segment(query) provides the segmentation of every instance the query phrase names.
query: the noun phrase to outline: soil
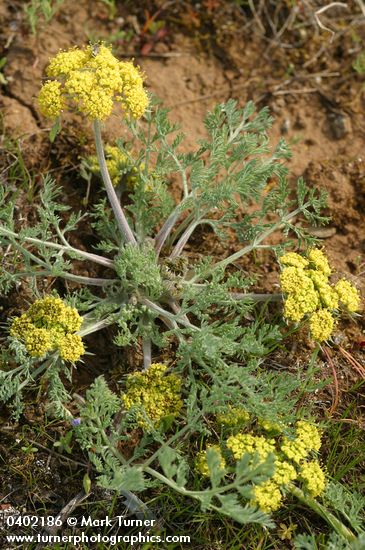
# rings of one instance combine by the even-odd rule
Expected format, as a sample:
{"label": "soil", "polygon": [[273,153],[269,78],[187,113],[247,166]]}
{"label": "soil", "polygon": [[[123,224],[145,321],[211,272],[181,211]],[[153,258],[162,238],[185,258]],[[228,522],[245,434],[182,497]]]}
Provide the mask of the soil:
{"label": "soil", "polygon": [[[50,170],[57,180],[64,180],[71,205],[79,207],[85,193],[85,184],[77,174],[79,157],[93,151],[91,131],[80,124],[80,117],[66,114],[63,130],[53,145],[48,140],[49,124],[40,114],[35,100],[49,58],[59,50],[112,36],[115,53],[120,56],[134,57],[147,76],[147,88],[172,109],[171,118],[180,124],[187,137],[183,145],[186,151],[196,147],[196,140],[204,136],[203,120],[206,111],[217,103],[233,97],[243,104],[252,98],[259,108],[268,104],[275,119],[270,135],[273,145],[283,136],[291,145],[293,156],[288,165],[292,181],[301,176],[311,185],[325,189],[328,194],[328,214],[332,219],[325,228],[313,228],[313,234],[321,238],[331,262],[339,275],[350,275],[358,287],[364,292],[365,254],[365,122],[364,79],[354,71],[352,64],[362,48],[365,32],[356,2],[350,3],[345,16],[337,10],[331,23],[336,32],[331,43],[330,34],[311,23],[302,26],[299,35],[284,32],[279,39],[260,29],[242,8],[233,7],[234,3],[210,0],[198,5],[193,2],[173,2],[164,10],[158,2],[118,3],[117,17],[110,21],[105,3],[91,0],[64,1],[60,10],[48,24],[41,23],[36,35],[31,35],[21,0],[3,0],[0,5],[0,57],[7,57],[2,71],[7,82],[0,88],[0,105],[5,136],[18,139],[27,168],[38,175]],[[258,287],[272,290],[278,283],[278,266],[270,254],[263,252],[256,257],[255,271],[259,278]],[[359,362],[363,362],[364,337],[360,319],[357,324],[349,321],[343,324],[345,339],[341,342]],[[191,253],[227,254],[227,247],[218,245],[209,231],[204,229],[192,243]],[[116,112],[105,125],[104,135],[107,142],[126,134],[119,116]],[[360,378],[338,352],[334,351],[337,363],[344,373],[340,383],[347,387]],[[26,287],[3,302],[7,314],[21,308],[27,300]],[[45,476],[44,482],[49,489],[49,498],[58,508],[62,500],[56,479],[49,485]],[[154,12],[163,23],[164,32],[149,33],[146,23]],[[103,372],[111,363],[106,349],[104,357],[89,362],[93,370]],[[21,486],[20,464],[10,465],[13,472],[11,493]],[[92,236],[88,230],[81,228],[79,246],[87,248]],[[91,348],[100,349],[111,336],[101,333],[100,340],[87,342]],[[310,349],[304,338],[301,363],[305,365]],[[122,30],[132,35],[132,39],[118,38]],[[251,258],[242,262],[242,268],[251,269]],[[80,379],[80,391],[89,381]],[[49,459],[49,455],[40,453],[40,461]],[[35,404],[35,417],[42,413]],[[116,365],[120,359],[118,355],[111,361]],[[324,398],[332,402],[329,391]],[[70,480],[75,475],[70,468]],[[285,364],[294,356],[289,354]],[[40,488],[44,500],[45,489]],[[42,462],[35,467],[44,468]],[[68,492],[72,494],[72,482]]]}

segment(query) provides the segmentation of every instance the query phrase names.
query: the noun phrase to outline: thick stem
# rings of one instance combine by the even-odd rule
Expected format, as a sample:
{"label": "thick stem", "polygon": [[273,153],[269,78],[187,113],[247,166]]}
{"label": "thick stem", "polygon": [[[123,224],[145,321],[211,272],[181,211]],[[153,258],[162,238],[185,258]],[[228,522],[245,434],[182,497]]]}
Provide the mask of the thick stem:
{"label": "thick stem", "polygon": [[110,325],[115,323],[115,320],[112,320],[104,319],[85,326],[85,327],[78,331],[78,334],[82,337],[86,336],[93,333],[103,329]]}
{"label": "thick stem", "polygon": [[110,178],[105,159],[101,133],[100,120],[95,120],[93,124],[97,156],[101,174],[110,204],[112,208],[119,228],[126,242],[136,245],[137,242],[129,225],[119,201],[115,190]]}
{"label": "thick stem", "polygon": [[[41,239],[29,237],[23,237],[22,235],[21,240],[38,246],[44,246],[47,248],[53,248],[57,250],[63,251],[69,254],[69,255],[74,254],[82,258],[87,259],[96,263],[102,265],[106,267],[114,268],[114,262],[111,260],[105,257],[91,253],[86,252],[75,248],[71,246],[60,245],[56,243],[41,240]],[[0,234],[17,239],[21,239],[18,234],[5,228],[0,226]]]}
{"label": "thick stem", "polygon": [[320,516],[340,535],[350,542],[356,540],[356,536],[339,520],[330,512],[322,505],[318,502],[312,497],[306,494],[300,489],[292,484],[289,489],[292,494],[307,506]]}
{"label": "thick stem", "polygon": [[191,212],[177,227],[172,235],[171,234],[167,240],[166,238],[166,243],[168,247],[171,247],[172,245],[195,219],[195,213]]}
{"label": "thick stem", "polygon": [[214,487],[212,489],[208,489],[204,491],[195,491],[186,489],[157,471],[150,467],[146,467],[142,464],[142,469],[147,473],[173,489],[184,496],[188,496],[194,498],[200,499],[201,496],[205,497],[209,495],[215,495],[225,493],[235,488],[235,484],[231,483],[224,486]]}
{"label": "thick stem", "polygon": [[[119,279],[114,279],[96,278],[76,275],[66,272],[61,272],[57,277],[64,279],[89,286],[100,286],[102,287],[106,285],[115,283],[119,282]],[[48,270],[30,272],[18,272],[16,277],[33,277],[46,276],[53,277],[52,271],[50,269]]]}
{"label": "thick stem", "polygon": [[283,295],[280,293],[271,294],[239,293],[232,292],[230,295],[233,299],[242,301],[265,302],[269,301],[272,302],[279,302],[283,301]]}
{"label": "thick stem", "polygon": [[145,371],[150,367],[152,358],[151,341],[152,340],[148,337],[143,337],[142,340],[143,360],[143,370],[146,370]]}
{"label": "thick stem", "polygon": [[181,176],[183,186],[184,198],[185,199],[189,196],[189,192],[188,185],[186,170],[183,167],[176,154],[175,153],[168,144],[166,139],[163,139],[163,143],[166,147],[167,151],[174,161],[179,172]]}
{"label": "thick stem", "polygon": [[174,248],[170,256],[170,259],[174,259],[178,257],[181,254],[184,247],[195,230],[198,225],[205,223],[210,223],[210,220],[198,219],[189,225],[186,229]]}
{"label": "thick stem", "polygon": [[155,239],[155,249],[157,256],[158,256],[163,246],[170,234],[173,228],[177,222],[183,210],[184,203],[185,203],[192,197],[192,193],[189,193],[175,208],[171,213],[156,236]]}
{"label": "thick stem", "polygon": [[158,233],[155,238],[155,251],[158,256],[166,240],[177,221],[180,215],[180,210],[174,210],[170,215]]}

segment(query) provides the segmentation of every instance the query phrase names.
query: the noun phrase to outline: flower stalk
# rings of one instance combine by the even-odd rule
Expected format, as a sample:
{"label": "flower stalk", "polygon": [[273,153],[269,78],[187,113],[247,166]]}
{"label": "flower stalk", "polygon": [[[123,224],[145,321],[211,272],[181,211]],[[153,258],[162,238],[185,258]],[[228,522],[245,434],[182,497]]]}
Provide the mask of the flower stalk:
{"label": "flower stalk", "polygon": [[301,489],[293,485],[291,485],[289,489],[292,495],[296,497],[297,499],[310,508],[317,514],[323,518],[340,536],[344,537],[347,541],[352,542],[356,540],[356,536],[337,518],[326,508],[315,499],[309,495],[304,493]]}
{"label": "flower stalk", "polygon": [[101,133],[101,127],[99,119],[93,122],[93,127],[95,140],[96,150],[102,178],[110,204],[112,208],[119,228],[126,242],[134,245],[138,244],[129,225],[119,201],[108,171],[105,158]]}

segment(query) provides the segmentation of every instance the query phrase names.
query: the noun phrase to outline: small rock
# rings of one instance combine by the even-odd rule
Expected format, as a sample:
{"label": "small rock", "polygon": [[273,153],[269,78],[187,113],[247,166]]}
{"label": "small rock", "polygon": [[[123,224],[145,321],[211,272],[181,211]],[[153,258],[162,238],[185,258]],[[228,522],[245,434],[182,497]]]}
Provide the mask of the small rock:
{"label": "small rock", "polygon": [[38,127],[30,109],[20,103],[16,99],[10,98],[5,96],[1,98],[1,102],[3,110],[4,124],[5,129],[9,130],[11,134],[17,137],[24,135],[33,135],[38,133]]}
{"label": "small rock", "polygon": [[344,113],[330,113],[327,117],[330,129],[334,139],[341,139],[348,135],[352,131],[350,118]]}

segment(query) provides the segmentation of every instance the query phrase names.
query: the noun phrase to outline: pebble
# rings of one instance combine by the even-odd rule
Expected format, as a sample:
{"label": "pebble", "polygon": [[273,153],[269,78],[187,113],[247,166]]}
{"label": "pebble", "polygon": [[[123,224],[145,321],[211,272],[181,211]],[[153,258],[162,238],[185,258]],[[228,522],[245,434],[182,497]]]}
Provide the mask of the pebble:
{"label": "pebble", "polygon": [[343,138],[348,135],[351,131],[351,123],[350,119],[346,114],[342,113],[330,113],[327,117],[331,132],[334,138],[338,140]]}

